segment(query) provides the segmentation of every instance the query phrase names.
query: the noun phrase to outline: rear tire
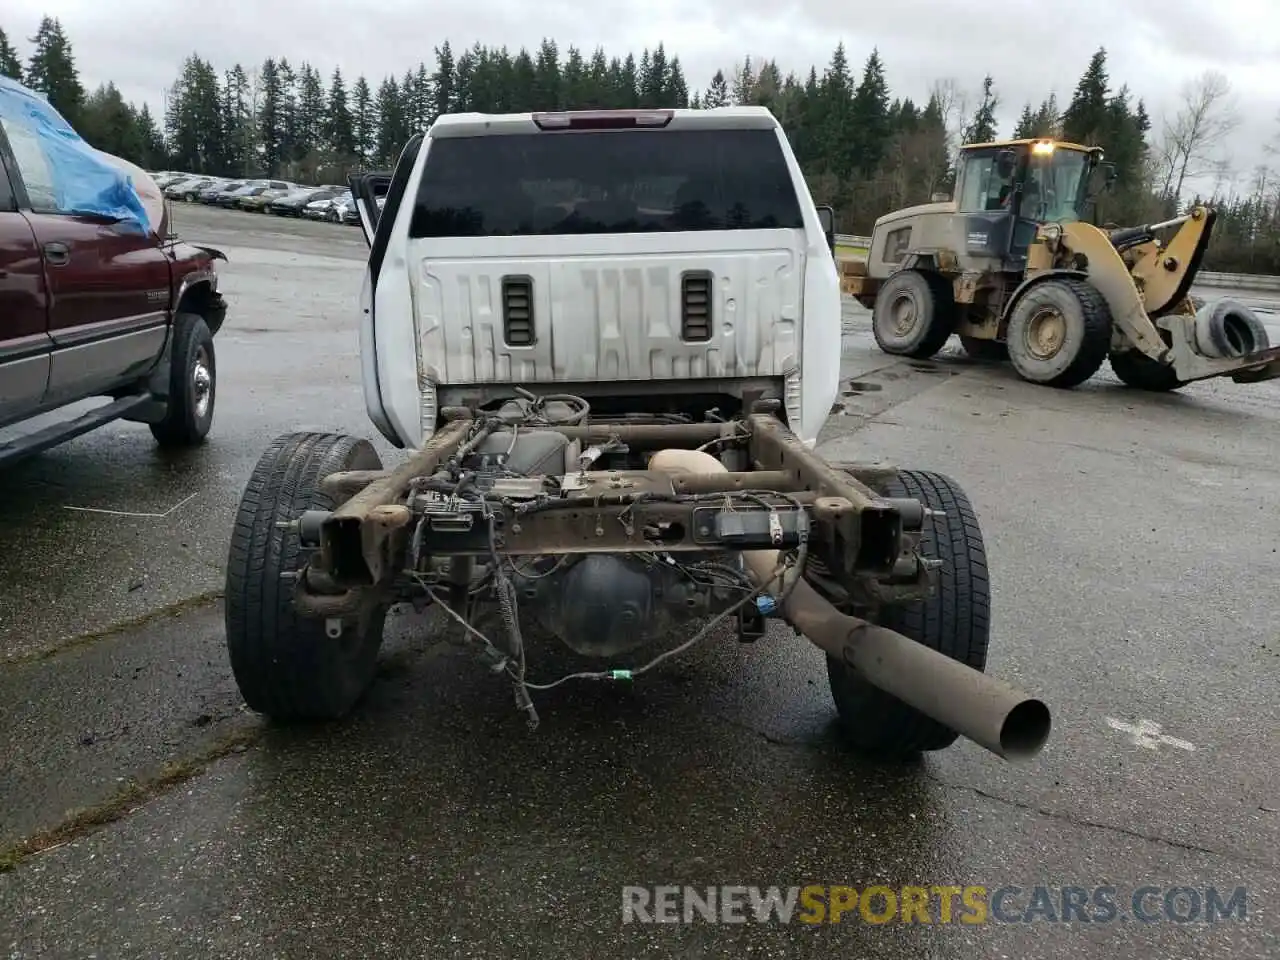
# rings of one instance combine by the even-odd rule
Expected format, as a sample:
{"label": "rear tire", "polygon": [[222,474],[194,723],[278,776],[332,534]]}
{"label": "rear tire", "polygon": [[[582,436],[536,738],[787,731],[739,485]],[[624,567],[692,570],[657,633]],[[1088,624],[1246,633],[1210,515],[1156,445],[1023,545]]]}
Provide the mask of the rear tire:
{"label": "rear tire", "polygon": [[[990,629],[990,585],[983,537],[975,511],[961,487],[947,476],[932,472],[904,470],[881,486],[884,496],[913,498],[941,514],[925,518],[920,547],[922,557],[942,560],[934,595],[927,599],[883,608],[876,621],[978,671],[985,671]],[[889,759],[907,759],[923,751],[945,750],[960,735],[869,683],[838,659],[827,656],[829,684],[846,739],[860,752]]]}
{"label": "rear tire", "polygon": [[936,274],[913,270],[905,270],[895,273],[886,280],[878,292],[872,312],[873,333],[877,343],[886,354],[922,359],[930,359],[944,346],[953,332],[955,308],[951,289],[944,279]]}
{"label": "rear tire", "polygon": [[164,418],[149,426],[154,438],[163,447],[194,447],[204,442],[211,427],[215,406],[217,371],[213,338],[202,316],[192,313],[180,312],[174,315],[170,364],[170,382]]}
{"label": "rear tire", "polygon": [[1135,348],[1124,352],[1111,354],[1109,360],[1113,372],[1127,387],[1152,392],[1169,392],[1185,386],[1187,381],[1183,381],[1178,378],[1172,365],[1161,363],[1148,357],[1139,350]]}
{"label": "rear tire", "polygon": [[336,434],[296,433],[278,437],[260,458],[244,490],[232,534],[226,571],[225,610],[226,641],[233,674],[247,706],[278,721],[332,720],[344,717],[366,692],[374,679],[386,611],[382,606],[365,611],[358,625],[345,624],[341,638],[328,637],[324,619],[299,616],[293,605],[294,576],[304,569],[312,551],[300,545],[298,532],[281,526],[310,509],[331,510],[339,505],[319,490],[322,478],[342,470],[382,469],[379,456],[367,440]]}
{"label": "rear tire", "polygon": [[1072,388],[1086,381],[1096,373],[1107,358],[1112,338],[1112,318],[1106,301],[1094,287],[1079,279],[1051,279],[1035,285],[1020,298],[1010,314],[1005,340],[1011,362],[1020,376],[1029,382],[1064,389]]}

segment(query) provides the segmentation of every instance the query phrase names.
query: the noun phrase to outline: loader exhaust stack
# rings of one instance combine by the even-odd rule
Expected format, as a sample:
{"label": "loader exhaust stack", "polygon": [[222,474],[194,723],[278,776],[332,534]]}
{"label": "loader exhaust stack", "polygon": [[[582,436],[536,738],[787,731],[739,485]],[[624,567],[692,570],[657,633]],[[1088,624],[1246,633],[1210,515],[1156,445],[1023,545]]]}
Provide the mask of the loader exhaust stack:
{"label": "loader exhaust stack", "polygon": [[[784,618],[819,648],[848,665],[867,682],[999,756],[1012,761],[1031,759],[1041,751],[1050,733],[1051,715],[1047,705],[999,680],[944,655],[901,634],[841,612],[802,579],[795,584],[781,608]],[[677,474],[703,474],[728,471],[716,457],[702,451],[666,449],[654,454],[649,469]],[[763,585],[775,574],[777,551],[758,550],[743,552],[744,561],[756,585]]]}

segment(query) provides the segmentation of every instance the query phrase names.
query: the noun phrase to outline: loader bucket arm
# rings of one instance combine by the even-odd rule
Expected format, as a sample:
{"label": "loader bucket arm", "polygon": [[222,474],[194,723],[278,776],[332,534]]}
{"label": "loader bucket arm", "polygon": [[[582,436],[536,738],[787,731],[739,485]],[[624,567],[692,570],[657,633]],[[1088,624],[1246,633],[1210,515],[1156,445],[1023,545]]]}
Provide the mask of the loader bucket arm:
{"label": "loader bucket arm", "polygon": [[[1157,317],[1173,309],[1187,297],[1198,273],[1210,240],[1216,217],[1215,211],[1202,207],[1196,207],[1184,218],[1178,230],[1164,248],[1150,251],[1136,263],[1132,272],[1142,293],[1148,317]],[[1165,225],[1159,224],[1146,229],[1153,231]]]}
{"label": "loader bucket arm", "polygon": [[1115,324],[1131,344],[1151,359],[1161,361],[1169,354],[1169,349],[1147,312],[1142,295],[1128,266],[1106,232],[1084,221],[1063,223],[1063,241],[1072,254],[1082,255],[1087,263],[1087,280],[1106,300]]}

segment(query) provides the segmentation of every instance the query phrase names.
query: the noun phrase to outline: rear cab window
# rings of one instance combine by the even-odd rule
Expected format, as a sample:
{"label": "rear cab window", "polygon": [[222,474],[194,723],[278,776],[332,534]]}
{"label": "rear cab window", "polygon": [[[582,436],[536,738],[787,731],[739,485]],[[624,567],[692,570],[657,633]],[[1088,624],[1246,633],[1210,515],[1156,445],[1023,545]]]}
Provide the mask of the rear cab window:
{"label": "rear cab window", "polygon": [[657,128],[636,127],[623,129],[560,129],[472,136],[432,137],[409,228],[410,238],[497,237],[747,230],[805,229],[802,207],[775,128]]}

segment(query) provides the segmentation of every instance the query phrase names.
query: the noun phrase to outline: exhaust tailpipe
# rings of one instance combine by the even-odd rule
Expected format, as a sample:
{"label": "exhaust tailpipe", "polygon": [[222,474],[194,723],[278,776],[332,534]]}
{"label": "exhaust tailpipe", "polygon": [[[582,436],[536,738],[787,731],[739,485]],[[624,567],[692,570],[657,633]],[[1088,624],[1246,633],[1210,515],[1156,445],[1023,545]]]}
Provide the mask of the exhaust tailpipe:
{"label": "exhaust tailpipe", "polygon": [[944,655],[901,634],[838,611],[804,580],[797,581],[784,607],[785,618],[818,647],[843,662],[876,687],[999,756],[1012,761],[1030,759],[1040,752],[1047,740],[1052,722],[1047,705],[999,680]]}
{"label": "exhaust tailpipe", "polygon": [[[795,584],[781,610],[786,620],[819,648],[850,667],[871,684],[1006,760],[1028,760],[1040,752],[1049,737],[1052,716],[1046,704],[991,676],[952,659],[901,634],[841,612],[802,579]],[[667,449],[654,454],[649,469],[672,473],[721,473],[727,469],[718,459],[702,451]],[[757,585],[765,582],[776,571],[777,550],[743,551],[743,559]]]}

